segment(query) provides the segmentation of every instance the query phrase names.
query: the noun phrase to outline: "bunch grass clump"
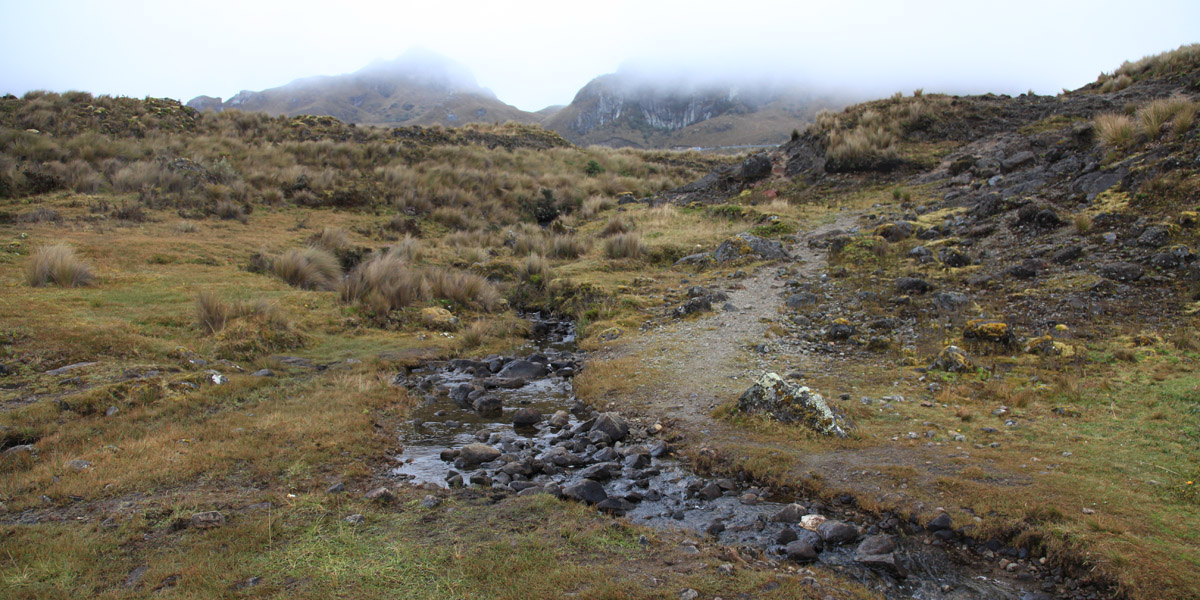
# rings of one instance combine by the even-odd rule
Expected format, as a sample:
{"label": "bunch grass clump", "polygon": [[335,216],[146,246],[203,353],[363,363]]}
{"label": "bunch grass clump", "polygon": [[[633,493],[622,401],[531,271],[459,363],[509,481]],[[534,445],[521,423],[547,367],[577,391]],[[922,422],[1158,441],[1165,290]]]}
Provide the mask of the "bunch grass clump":
{"label": "bunch grass clump", "polygon": [[646,252],[647,248],[640,235],[633,233],[624,233],[605,239],[603,247],[606,256],[611,259],[636,259],[642,257]]}
{"label": "bunch grass clump", "polygon": [[95,279],[91,268],[78,257],[70,246],[61,243],[41,247],[33,252],[26,269],[26,278],[29,285],[35,287],[41,287],[51,284],[67,287],[76,287],[89,285]]}
{"label": "bunch grass clump", "polygon": [[470,273],[444,268],[417,268],[399,251],[394,249],[376,254],[356,267],[345,279],[340,288],[342,302],[362,304],[379,316],[436,298],[448,300],[465,307],[491,312],[501,306],[501,296],[494,286],[483,277]]}
{"label": "bunch grass clump", "polygon": [[335,289],[342,275],[341,265],[336,257],[328,251],[312,246],[290,250],[272,260],[271,268],[275,275],[294,287],[310,290],[330,290]]}
{"label": "bunch grass clump", "polygon": [[1132,145],[1137,137],[1137,130],[1133,119],[1127,115],[1115,113],[1105,113],[1097,116],[1094,121],[1098,138],[1101,144],[1111,149],[1123,149]]}

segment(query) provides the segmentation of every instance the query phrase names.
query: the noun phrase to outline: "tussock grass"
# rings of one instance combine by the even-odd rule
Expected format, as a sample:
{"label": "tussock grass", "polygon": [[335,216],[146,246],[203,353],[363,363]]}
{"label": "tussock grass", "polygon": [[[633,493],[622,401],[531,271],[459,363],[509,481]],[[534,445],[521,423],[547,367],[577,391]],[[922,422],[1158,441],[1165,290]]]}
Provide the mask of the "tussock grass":
{"label": "tussock grass", "polygon": [[645,253],[647,249],[640,235],[633,233],[622,233],[605,239],[603,246],[604,252],[607,257],[611,259],[637,259],[642,257]]}
{"label": "tussock grass", "polygon": [[1184,111],[1191,111],[1191,119],[1194,119],[1195,105],[1189,98],[1178,95],[1165,98],[1156,99],[1140,107],[1137,112],[1137,116],[1142,125],[1144,134],[1151,139],[1157,139],[1166,124],[1174,120]]}
{"label": "tussock grass", "polygon": [[609,220],[599,234],[603,237],[608,237],[615,236],[632,232],[636,226],[633,221],[621,215],[617,215]]}
{"label": "tussock grass", "polygon": [[436,298],[451,300],[461,306],[480,309],[488,312],[496,310],[501,304],[500,294],[492,284],[479,275],[443,268],[416,268],[399,252],[390,251],[376,254],[356,267],[345,279],[340,288],[342,302],[362,304],[379,316]]}
{"label": "tussock grass", "polygon": [[33,252],[26,267],[26,281],[30,286],[41,287],[51,284],[67,287],[76,287],[89,285],[95,279],[91,268],[75,255],[74,249],[64,243],[39,247]]}
{"label": "tussock grass", "polygon": [[219,218],[225,220],[236,220],[244,222],[246,219],[245,209],[239,204],[230,200],[218,200],[213,208],[213,214]]}
{"label": "tussock grass", "polygon": [[1126,115],[1114,113],[1105,113],[1097,116],[1094,121],[1098,140],[1105,146],[1112,149],[1123,149],[1132,145],[1137,140],[1137,131],[1136,126],[1132,118]]}
{"label": "tussock grass", "polygon": [[529,254],[521,264],[518,269],[518,275],[523,282],[539,287],[543,287],[547,285],[552,276],[551,268],[549,263],[543,256],[536,254]]}
{"label": "tussock grass", "polygon": [[330,290],[335,289],[342,274],[340,263],[334,255],[322,249],[311,247],[290,250],[272,260],[271,268],[274,274],[292,286],[310,290]]}
{"label": "tussock grass", "polygon": [[310,236],[308,240],[309,245],[317,247],[331,253],[335,253],[350,246],[350,239],[349,234],[346,230],[336,227],[324,227],[321,231]]}

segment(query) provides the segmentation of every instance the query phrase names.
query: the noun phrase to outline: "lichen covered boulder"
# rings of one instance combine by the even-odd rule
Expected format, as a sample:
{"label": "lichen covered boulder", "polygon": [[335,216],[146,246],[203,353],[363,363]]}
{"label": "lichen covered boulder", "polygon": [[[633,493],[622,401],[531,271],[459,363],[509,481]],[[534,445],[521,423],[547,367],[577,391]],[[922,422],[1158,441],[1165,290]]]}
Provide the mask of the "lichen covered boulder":
{"label": "lichen covered boulder", "polygon": [[975,367],[972,361],[966,352],[956,346],[951,345],[942,349],[937,356],[929,366],[929,370],[937,370],[955,373],[964,373],[973,371]]}
{"label": "lichen covered boulder", "polygon": [[758,259],[781,259],[789,256],[780,242],[761,238],[748,233],[742,233],[728,239],[718,247],[713,256],[716,261],[722,263],[732,261],[740,258],[747,257]]}
{"label": "lichen covered boulder", "polygon": [[987,319],[975,319],[968,322],[964,329],[963,338],[991,342],[1004,345],[1012,345],[1016,340],[1012,327],[1003,321]]}
{"label": "lichen covered boulder", "polygon": [[738,401],[739,411],[752,414],[765,414],[782,423],[799,423],[820,434],[847,437],[847,431],[854,428],[839,411],[827,404],[823,397],[807,387],[790,383],[775,373],[768,372],[763,374],[753,385],[742,394]]}

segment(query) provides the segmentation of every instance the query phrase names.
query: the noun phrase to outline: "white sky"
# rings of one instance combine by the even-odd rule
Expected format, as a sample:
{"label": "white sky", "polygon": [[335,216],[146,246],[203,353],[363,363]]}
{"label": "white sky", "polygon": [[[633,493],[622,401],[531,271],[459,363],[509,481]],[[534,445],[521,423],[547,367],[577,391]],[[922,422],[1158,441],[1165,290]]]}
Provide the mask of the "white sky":
{"label": "white sky", "polygon": [[0,94],[40,89],[189,99],[202,93],[227,98],[243,89],[262,90],[305,76],[353,72],[377,58],[392,58],[417,45],[462,62],[503,100],[527,111],[569,102],[583,84],[631,59],[673,68],[768,74],[836,89],[878,95],[921,87],[927,91],[1020,93],[1030,89],[1049,94],[1078,87],[1127,60],[1200,41],[1200,0],[973,2],[969,0],[791,2],[784,0],[693,1],[609,0],[598,2],[488,0],[361,2],[268,1],[0,0]]}

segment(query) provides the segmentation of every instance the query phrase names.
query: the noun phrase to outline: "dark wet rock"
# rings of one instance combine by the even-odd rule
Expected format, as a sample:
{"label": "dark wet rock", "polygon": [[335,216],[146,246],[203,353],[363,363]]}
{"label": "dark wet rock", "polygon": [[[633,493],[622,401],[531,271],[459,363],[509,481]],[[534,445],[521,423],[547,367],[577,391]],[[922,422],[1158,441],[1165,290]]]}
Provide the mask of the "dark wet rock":
{"label": "dark wet rock", "polygon": [[934,518],[927,523],[926,528],[932,532],[951,529],[952,525],[952,520],[949,514],[945,512],[941,512]]}
{"label": "dark wet rock", "polygon": [[727,262],[745,257],[761,259],[783,259],[789,256],[779,241],[763,239],[748,233],[742,233],[728,239],[719,246],[712,256],[718,262]]}
{"label": "dark wet rock", "polygon": [[1116,262],[1103,265],[1099,268],[1099,274],[1103,277],[1107,279],[1123,282],[1133,282],[1139,280],[1144,273],[1144,268],[1136,263],[1122,262]]}
{"label": "dark wet rock", "polygon": [[1027,280],[1035,278],[1045,267],[1045,263],[1038,259],[1028,259],[1017,265],[1011,266],[1002,272],[1006,276],[1022,280]]}
{"label": "dark wet rock", "polygon": [[561,446],[557,446],[536,457],[541,461],[560,467],[575,467],[584,464],[584,459]]}
{"label": "dark wet rock", "polygon": [[501,451],[493,447],[482,444],[470,444],[461,448],[461,453],[459,457],[466,466],[470,467],[495,460],[501,456]]}
{"label": "dark wet rock", "polygon": [[553,427],[561,429],[569,425],[570,419],[570,415],[567,411],[559,410],[552,415],[548,421],[548,424]]}
{"label": "dark wet rock", "polygon": [[1031,151],[1021,151],[1000,162],[1000,167],[1004,173],[1011,172],[1032,164],[1036,160],[1036,156]]}
{"label": "dark wet rock", "polygon": [[880,554],[863,554],[859,553],[855,555],[855,561],[865,566],[885,571],[899,578],[907,578],[907,572],[897,558],[894,552],[889,552]]}
{"label": "dark wet rock", "polygon": [[1174,254],[1167,252],[1161,252],[1163,253],[1158,253],[1151,257],[1150,262],[1153,266],[1161,270],[1169,270],[1178,268],[1182,263],[1179,257]]}
{"label": "dark wet rock", "polygon": [[595,452],[591,457],[591,461],[602,462],[610,462],[618,460],[620,458],[620,454],[612,447],[605,447]]}
{"label": "dark wet rock", "polygon": [[715,537],[719,535],[726,530],[726,525],[724,521],[720,519],[714,519],[707,524],[704,528],[704,531],[707,535]]}
{"label": "dark wet rock", "polygon": [[503,407],[502,401],[499,397],[488,395],[477,398],[473,403],[474,410],[481,414],[494,414],[500,412]]}
{"label": "dark wet rock", "polygon": [[903,240],[913,235],[916,228],[914,224],[906,221],[899,221],[899,222],[883,224],[875,228],[874,234],[883,238],[889,242],[895,243]]}
{"label": "dark wet rock", "polygon": [[605,433],[613,442],[622,440],[629,434],[629,426],[621,416],[616,413],[610,412],[606,412],[597,417],[594,424],[591,428],[593,432],[597,431]]}
{"label": "dark wet rock", "polygon": [[522,379],[534,379],[542,377],[549,373],[548,367],[542,363],[525,360],[515,360],[505,365],[497,375],[499,378]]}
{"label": "dark wet rock", "polygon": [[841,437],[847,437],[847,430],[853,427],[840,412],[828,405],[822,397],[811,389],[788,382],[774,373],[764,373],[754,384],[741,395],[738,402],[739,410],[748,413],[764,413],[783,423],[799,423],[819,433]]}
{"label": "dark wet rock", "polygon": [[197,529],[208,529],[221,527],[225,525],[226,520],[223,514],[217,511],[208,511],[192,514],[190,526]]}
{"label": "dark wet rock", "polygon": [[853,336],[856,332],[854,327],[847,323],[835,323],[826,331],[826,338],[835,341],[846,340]]}
{"label": "dark wet rock", "polygon": [[562,492],[565,497],[590,504],[598,504],[609,497],[600,483],[590,479],[582,479],[563,487]]}
{"label": "dark wet rock", "polygon": [[788,543],[783,549],[788,559],[798,562],[810,562],[816,560],[818,556],[818,551],[813,545],[806,541],[802,540],[796,540]]}
{"label": "dark wet rock", "polygon": [[641,469],[650,465],[651,461],[649,454],[634,454],[632,455],[626,456],[623,462],[623,466],[634,469]]}
{"label": "dark wet rock", "polygon": [[669,445],[664,441],[659,440],[651,444],[649,448],[649,453],[652,458],[659,458],[668,454],[671,450]]}
{"label": "dark wet rock", "polygon": [[959,292],[937,292],[932,295],[931,302],[938,310],[948,313],[959,313],[965,309],[969,300],[966,294]]}
{"label": "dark wet rock", "polygon": [[396,499],[393,492],[386,487],[378,487],[367,492],[364,497],[369,500],[384,503],[389,503]]}
{"label": "dark wet rock", "polygon": [[623,498],[611,497],[611,496],[596,503],[596,507],[601,511],[619,516],[622,516],[635,508],[633,503]]}
{"label": "dark wet rock", "polygon": [[514,426],[531,426],[536,424],[541,421],[542,415],[538,410],[530,408],[523,408],[518,410],[514,413],[513,422]]}
{"label": "dark wet rock", "polygon": [[461,383],[450,389],[448,393],[449,397],[455,402],[460,405],[465,405],[469,395],[476,389],[470,383]]}
{"label": "dark wet rock", "polygon": [[581,477],[598,481],[603,481],[611,479],[620,475],[622,467],[620,463],[614,462],[606,462],[592,465],[582,470],[577,474]]}
{"label": "dark wet rock", "polygon": [[825,543],[836,545],[847,543],[855,540],[858,536],[858,528],[851,524],[836,520],[826,520],[817,527],[817,532]]}
{"label": "dark wet rock", "polygon": [[933,290],[933,286],[928,282],[920,278],[908,277],[901,277],[896,280],[895,285],[896,290],[903,293],[908,293],[923,294]]}
{"label": "dark wet rock", "polygon": [[723,495],[723,492],[719,485],[714,482],[710,482],[699,490],[697,496],[705,500],[711,501],[716,499]]}
{"label": "dark wet rock", "polygon": [[790,527],[784,527],[774,538],[774,543],[781,545],[785,545],[798,539],[798,536],[795,530]]}
{"label": "dark wet rock", "polygon": [[786,506],[776,513],[771,518],[771,522],[792,523],[800,522],[801,518],[807,514],[807,509],[799,504],[793,503]]}
{"label": "dark wet rock", "polygon": [[441,460],[449,462],[452,461],[460,455],[461,451],[457,449],[452,449],[448,448],[442,450],[439,455]]}
{"label": "dark wet rock", "polygon": [[861,555],[872,555],[885,554],[893,552],[895,548],[895,543],[892,536],[884,534],[866,536],[856,549],[856,554]]}

